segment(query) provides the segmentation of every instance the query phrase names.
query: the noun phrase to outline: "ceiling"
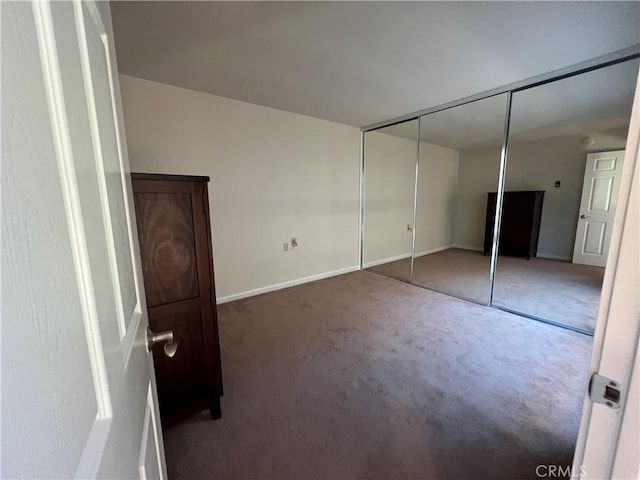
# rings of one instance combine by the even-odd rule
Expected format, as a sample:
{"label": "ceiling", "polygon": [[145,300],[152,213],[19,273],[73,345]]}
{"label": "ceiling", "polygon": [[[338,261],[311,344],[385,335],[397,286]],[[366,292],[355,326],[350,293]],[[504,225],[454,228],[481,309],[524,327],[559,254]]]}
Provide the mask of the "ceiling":
{"label": "ceiling", "polygon": [[[629,61],[514,93],[512,102],[509,143],[572,135],[587,136],[600,140],[596,148],[606,142],[624,143],[629,124],[636,82],[640,64],[639,59]],[[460,150],[471,147],[501,144],[503,140],[506,109],[506,93],[423,116],[420,122],[420,137],[422,141]],[[417,119],[377,130],[379,132],[415,140],[417,133]]]}
{"label": "ceiling", "polygon": [[115,2],[111,4],[119,71],[128,75],[355,126],[363,126],[486,91],[626,48],[640,44],[640,2],[150,2]]}

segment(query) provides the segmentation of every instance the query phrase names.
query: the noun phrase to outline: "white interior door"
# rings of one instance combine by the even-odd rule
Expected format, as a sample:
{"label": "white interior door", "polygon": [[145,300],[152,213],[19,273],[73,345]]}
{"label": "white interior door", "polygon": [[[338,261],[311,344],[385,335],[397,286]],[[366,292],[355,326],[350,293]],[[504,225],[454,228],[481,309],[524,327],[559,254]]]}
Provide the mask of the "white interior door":
{"label": "white interior door", "polygon": [[573,263],[605,267],[611,238],[611,233],[616,206],[624,155],[624,150],[588,154],[586,164],[580,208],[580,216],[578,220],[573,257]]}
{"label": "white interior door", "polygon": [[127,154],[125,147],[108,2],[1,2],[3,79],[2,146],[2,329],[2,459],[0,475],[4,478],[166,478],[166,472],[152,361],[145,344],[147,321]]}

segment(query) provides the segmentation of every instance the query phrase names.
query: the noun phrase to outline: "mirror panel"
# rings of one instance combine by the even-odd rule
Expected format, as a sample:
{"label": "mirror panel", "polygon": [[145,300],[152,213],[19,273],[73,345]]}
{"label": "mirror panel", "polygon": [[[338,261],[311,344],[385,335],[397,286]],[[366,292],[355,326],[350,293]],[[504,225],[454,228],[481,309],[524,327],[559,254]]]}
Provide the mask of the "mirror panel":
{"label": "mirror panel", "polygon": [[411,258],[412,254],[415,193],[415,180],[417,153],[418,119],[372,131],[364,133],[364,199],[363,266],[366,270],[405,281],[411,281]]}
{"label": "mirror panel", "polygon": [[594,332],[618,188],[638,68],[638,60],[633,60],[513,93],[500,241],[500,250],[494,282],[493,305],[586,332]]}
{"label": "mirror panel", "polygon": [[[413,278],[415,284],[444,293],[486,304],[490,301],[490,280],[491,244],[485,245],[486,216],[488,201],[487,192],[497,190],[508,94],[502,94],[423,116],[420,120],[420,132],[418,186],[416,217],[416,241]],[[495,210],[495,196],[491,207]],[[491,220],[488,229],[494,228]]]}

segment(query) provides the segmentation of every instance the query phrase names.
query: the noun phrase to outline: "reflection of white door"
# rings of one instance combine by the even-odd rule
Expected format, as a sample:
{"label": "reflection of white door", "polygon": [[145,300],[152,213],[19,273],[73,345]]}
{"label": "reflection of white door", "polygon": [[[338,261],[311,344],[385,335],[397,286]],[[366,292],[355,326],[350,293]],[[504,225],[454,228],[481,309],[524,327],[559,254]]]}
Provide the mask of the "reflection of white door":
{"label": "reflection of white door", "polygon": [[165,478],[166,474],[152,361],[144,346],[147,320],[128,161],[122,130],[122,121],[108,2],[78,1],[70,2],[1,2],[3,75],[2,122],[2,336],[2,478]]}
{"label": "reflection of white door", "polygon": [[588,154],[587,159],[578,221],[573,256],[573,263],[598,266],[605,266],[608,252],[616,206],[624,155],[624,150]]}

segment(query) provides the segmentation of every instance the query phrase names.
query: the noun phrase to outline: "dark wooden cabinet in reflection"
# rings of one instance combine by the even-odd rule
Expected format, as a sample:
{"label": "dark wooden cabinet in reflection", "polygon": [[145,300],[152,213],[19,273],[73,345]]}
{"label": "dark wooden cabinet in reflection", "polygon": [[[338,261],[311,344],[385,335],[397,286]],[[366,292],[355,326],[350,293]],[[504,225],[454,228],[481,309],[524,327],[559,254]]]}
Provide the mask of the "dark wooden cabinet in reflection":
{"label": "dark wooden cabinet in reflection", "polygon": [[[499,254],[510,256],[535,257],[537,253],[538,241],[540,229],[544,191],[506,191],[504,194],[500,236],[499,241]],[[488,192],[484,245],[484,254],[490,254],[492,248],[497,192]]]}
{"label": "dark wooden cabinet in reflection", "polygon": [[178,347],[174,357],[168,357],[161,347],[154,348],[153,353],[162,423],[165,427],[207,408],[215,419],[220,417],[220,397],[222,393],[222,377],[221,370],[207,188],[208,177],[143,174],[133,173],[132,178],[136,215],[150,328],[156,333],[173,330]]}

